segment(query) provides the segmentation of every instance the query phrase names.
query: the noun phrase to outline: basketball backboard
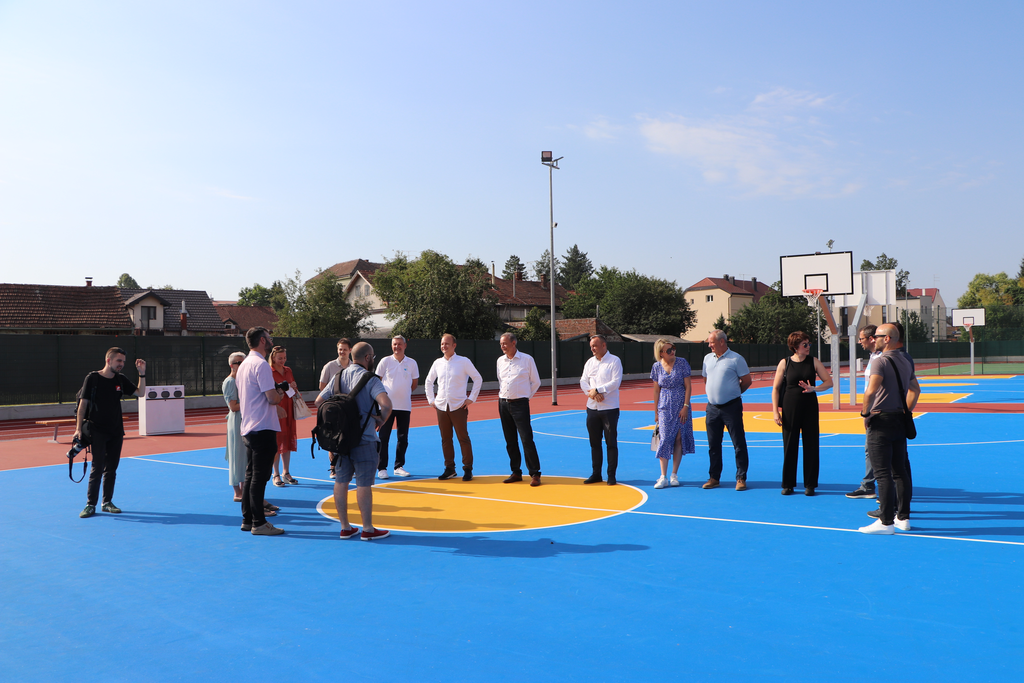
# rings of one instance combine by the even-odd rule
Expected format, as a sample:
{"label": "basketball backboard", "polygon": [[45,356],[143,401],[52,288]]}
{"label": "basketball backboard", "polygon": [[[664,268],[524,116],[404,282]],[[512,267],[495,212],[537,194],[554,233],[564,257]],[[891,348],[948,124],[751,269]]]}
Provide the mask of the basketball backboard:
{"label": "basketball backboard", "polygon": [[975,308],[973,309],[951,309],[952,325],[955,327],[963,327],[969,324],[976,326],[985,326],[985,308]]}
{"label": "basketball backboard", "polygon": [[851,295],[840,296],[835,299],[835,306],[858,306],[863,294],[867,293],[866,306],[881,306],[897,304],[896,293],[896,270],[883,270],[881,271],[861,271],[853,273],[853,291]]}
{"label": "basketball backboard", "polygon": [[842,252],[781,256],[780,263],[782,290],[782,296],[804,296],[804,289],[821,289],[823,296],[848,295],[853,294],[853,252]]}

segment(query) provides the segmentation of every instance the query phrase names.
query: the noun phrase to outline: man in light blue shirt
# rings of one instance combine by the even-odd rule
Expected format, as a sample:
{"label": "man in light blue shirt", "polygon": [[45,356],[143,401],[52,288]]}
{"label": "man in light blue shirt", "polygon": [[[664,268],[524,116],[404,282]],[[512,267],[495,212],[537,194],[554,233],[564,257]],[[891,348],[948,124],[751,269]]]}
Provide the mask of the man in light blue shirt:
{"label": "man in light blue shirt", "polygon": [[727,427],[735,451],[736,467],[736,491],[743,491],[747,489],[746,481],[748,465],[748,456],[743,422],[741,394],[753,383],[746,361],[738,354],[728,349],[728,339],[722,330],[714,330],[709,336],[707,342],[712,351],[704,357],[702,374],[706,379],[705,391],[707,396],[706,421],[710,460],[709,479],[702,488],[709,489],[718,488],[723,467],[722,452],[723,428]]}

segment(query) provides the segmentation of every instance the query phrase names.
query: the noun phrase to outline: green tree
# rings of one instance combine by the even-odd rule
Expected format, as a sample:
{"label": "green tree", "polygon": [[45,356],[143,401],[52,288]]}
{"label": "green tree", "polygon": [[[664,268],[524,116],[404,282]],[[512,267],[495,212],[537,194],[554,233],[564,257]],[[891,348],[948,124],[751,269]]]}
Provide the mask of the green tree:
{"label": "green tree", "polygon": [[141,289],[137,281],[127,273],[123,273],[117,281],[116,286],[120,288],[129,289]]}
{"label": "green tree", "polygon": [[908,271],[904,270],[898,270],[898,263],[897,259],[889,257],[883,251],[874,262],[866,259],[861,262],[860,271],[881,270],[897,270],[896,279],[896,283],[897,297],[905,297],[910,275]]}
{"label": "green tree", "polygon": [[979,273],[969,283],[967,291],[957,301],[957,308],[982,308],[996,303],[1009,304],[1014,303],[1011,291],[1014,281],[1009,278],[1005,272],[1001,272],[994,275]]}
{"label": "green tree", "polygon": [[551,337],[551,330],[550,325],[544,318],[544,311],[534,306],[527,314],[525,320],[525,326],[516,332],[518,339],[526,341],[549,341]]}
{"label": "green tree", "polygon": [[265,287],[257,283],[250,287],[243,287],[238,293],[238,304],[245,306],[271,306],[278,313],[288,308],[289,304],[285,291],[284,284],[280,281],[274,281],[270,288]]}
{"label": "green tree", "polygon": [[502,326],[496,308],[497,297],[491,286],[488,268],[479,259],[469,259],[464,266],[458,266],[447,256],[428,250],[413,260],[400,253],[385,262],[374,278],[374,286],[379,296],[388,303],[386,317],[396,322],[393,332],[410,338],[436,339],[445,333],[450,333],[461,339],[491,339]]}
{"label": "green tree", "polygon": [[558,270],[558,283],[568,290],[573,290],[582,282],[590,278],[594,271],[593,265],[586,253],[580,250],[575,243],[566,253]]}
{"label": "green tree", "polygon": [[511,255],[505,263],[502,273],[502,278],[508,280],[514,280],[517,272],[522,280],[526,280],[526,267],[517,255]]}
{"label": "green tree", "polygon": [[683,335],[696,324],[696,313],[690,309],[683,292],[676,283],[642,275],[633,270],[625,272],[603,266],[592,277],[579,283],[574,293],[567,298],[562,307],[563,315],[569,318],[596,317],[600,306],[600,318],[613,329],[620,333],[631,334],[648,334]]}
{"label": "green tree", "polygon": [[775,282],[772,287],[772,291],[761,297],[758,301],[745,306],[731,316],[729,321],[730,339],[740,343],[768,343],[785,344],[790,333],[800,330],[806,332],[813,339],[816,333],[815,310],[801,297],[784,297],[780,294],[781,282]]}
{"label": "green tree", "polygon": [[296,276],[285,281],[283,288],[288,304],[283,310],[278,311],[279,319],[274,328],[274,335],[282,337],[360,337],[363,333],[374,330],[374,326],[367,320],[370,308],[368,302],[349,303],[345,298],[345,286],[332,271],[318,271],[318,276],[303,283],[300,272],[296,271]]}
{"label": "green tree", "polygon": [[931,334],[928,328],[923,322],[917,312],[904,309],[900,311],[900,321],[903,325],[909,342],[921,342],[930,341]]}
{"label": "green tree", "polygon": [[720,314],[718,318],[713,324],[713,328],[725,332],[726,336],[731,338],[731,328],[724,319],[724,315]]}
{"label": "green tree", "polygon": [[[550,271],[550,250],[546,249],[538,260],[534,264],[534,275],[536,280],[540,280],[542,276],[548,277],[549,282],[552,279],[548,276]],[[560,263],[557,257],[555,259],[555,269],[556,273],[559,271]]]}

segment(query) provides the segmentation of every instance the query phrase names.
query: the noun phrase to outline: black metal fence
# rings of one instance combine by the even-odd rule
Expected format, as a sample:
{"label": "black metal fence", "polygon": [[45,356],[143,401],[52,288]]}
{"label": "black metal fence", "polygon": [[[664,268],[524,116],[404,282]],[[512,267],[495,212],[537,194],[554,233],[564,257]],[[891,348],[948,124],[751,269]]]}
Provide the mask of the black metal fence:
{"label": "black metal fence", "polygon": [[[222,381],[229,371],[227,359],[234,351],[247,351],[242,337],[157,337],[66,335],[0,335],[0,356],[8,362],[0,383],[0,405],[71,403],[88,372],[102,368],[105,350],[116,345],[126,350],[128,376],[134,379],[133,363],[136,358],[146,359],[148,385],[184,384],[186,396],[220,395]],[[301,391],[317,389],[322,366],[336,357],[336,338],[279,338],[274,341],[287,349],[288,361]],[[959,374],[969,371],[970,344],[966,342],[947,343],[912,343],[909,348],[922,374]],[[992,341],[975,343],[976,373],[1024,373],[1024,341]],[[496,381],[496,360],[502,351],[496,340],[465,340],[458,342],[457,353],[471,359],[485,381]],[[625,374],[647,374],[653,362],[653,343],[611,342],[608,349],[622,360]],[[558,377],[579,377],[591,354],[587,341],[558,342]],[[750,367],[772,367],[789,352],[785,345],[730,344],[730,348],[744,357]],[[421,377],[425,377],[433,360],[441,355],[438,340],[410,340],[406,353],[419,363]],[[519,341],[519,349],[533,356],[543,379],[551,377],[550,342]],[[709,348],[701,343],[677,344],[677,357],[686,359],[696,375]],[[374,348],[377,359],[391,353],[390,340],[367,340]],[[822,361],[829,362],[830,348],[822,345]],[[848,347],[841,345],[841,361],[848,361]],[[857,357],[868,357],[857,347]]]}

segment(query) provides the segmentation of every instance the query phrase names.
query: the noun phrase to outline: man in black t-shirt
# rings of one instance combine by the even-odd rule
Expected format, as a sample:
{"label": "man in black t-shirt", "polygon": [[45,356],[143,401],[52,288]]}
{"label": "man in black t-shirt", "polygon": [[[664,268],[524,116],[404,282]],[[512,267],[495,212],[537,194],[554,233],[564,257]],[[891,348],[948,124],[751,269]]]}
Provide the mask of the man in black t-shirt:
{"label": "man in black t-shirt", "polygon": [[126,362],[126,353],[122,348],[113,347],[106,351],[104,368],[100,371],[88,373],[80,393],[77,415],[75,438],[81,438],[84,421],[89,422],[93,461],[87,488],[87,504],[79,516],[83,518],[91,517],[95,512],[101,480],[103,481],[103,511],[116,514],[122,511],[112,503],[112,498],[124,435],[122,415],[120,402],[122,397],[135,395],[140,397],[144,395],[146,362],[139,358],[135,362],[139,375],[138,387],[120,373]]}

